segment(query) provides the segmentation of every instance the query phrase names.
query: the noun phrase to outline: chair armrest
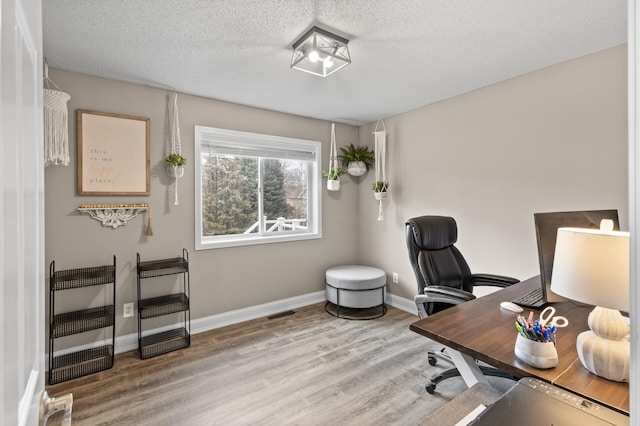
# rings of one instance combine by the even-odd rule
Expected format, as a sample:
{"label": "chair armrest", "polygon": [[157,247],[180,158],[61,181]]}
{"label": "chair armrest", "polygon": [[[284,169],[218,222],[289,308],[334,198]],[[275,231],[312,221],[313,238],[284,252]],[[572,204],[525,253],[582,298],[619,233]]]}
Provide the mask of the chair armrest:
{"label": "chair armrest", "polygon": [[[424,296],[427,296],[431,298],[430,302],[437,302],[457,304],[469,301],[475,299],[472,293],[470,293],[461,289],[445,286],[429,286],[424,289]],[[448,301],[438,300],[433,300],[437,298],[448,298]]]}
{"label": "chair armrest", "polygon": [[521,282],[518,279],[510,277],[498,275],[490,274],[472,274],[472,281],[474,286],[487,286],[506,287]]}
{"label": "chair armrest", "polygon": [[425,293],[421,295],[416,295],[414,299],[418,312],[420,318],[427,318],[427,310],[426,305],[433,303],[443,303],[453,305],[460,304],[477,298],[474,295],[463,290],[444,286],[430,286],[425,288]]}

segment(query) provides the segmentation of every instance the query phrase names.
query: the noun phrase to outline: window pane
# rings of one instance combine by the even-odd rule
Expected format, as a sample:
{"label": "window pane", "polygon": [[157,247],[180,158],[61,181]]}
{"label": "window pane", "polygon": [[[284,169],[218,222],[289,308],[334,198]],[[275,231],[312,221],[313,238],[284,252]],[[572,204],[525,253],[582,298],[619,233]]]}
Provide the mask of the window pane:
{"label": "window pane", "polygon": [[308,162],[299,160],[288,160],[267,159],[263,161],[263,215],[265,219],[265,232],[280,232],[307,229],[307,214],[308,173],[309,167]]}
{"label": "window pane", "polygon": [[197,250],[314,239],[322,237],[321,218],[322,197],[320,172],[321,142],[199,126],[194,127],[195,150],[196,203],[195,244]]}
{"label": "window pane", "polygon": [[258,159],[254,157],[247,157],[228,155],[214,155],[202,155],[202,230],[203,236],[259,233],[258,222]]}

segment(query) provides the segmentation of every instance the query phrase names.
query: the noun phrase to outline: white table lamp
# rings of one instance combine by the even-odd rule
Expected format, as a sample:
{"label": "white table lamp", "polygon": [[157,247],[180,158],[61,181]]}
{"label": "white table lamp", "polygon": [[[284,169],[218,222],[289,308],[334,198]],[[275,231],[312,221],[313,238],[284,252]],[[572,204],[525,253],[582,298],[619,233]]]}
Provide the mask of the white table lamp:
{"label": "white table lamp", "polygon": [[587,319],[590,330],[582,333],[577,337],[577,352],[584,367],[592,373],[613,381],[629,382],[630,357],[629,326],[619,311],[629,312],[629,232],[612,231],[612,221],[602,220],[601,230],[573,228],[558,228],[557,239],[551,283],[551,290],[560,295],[576,301],[596,306]]}

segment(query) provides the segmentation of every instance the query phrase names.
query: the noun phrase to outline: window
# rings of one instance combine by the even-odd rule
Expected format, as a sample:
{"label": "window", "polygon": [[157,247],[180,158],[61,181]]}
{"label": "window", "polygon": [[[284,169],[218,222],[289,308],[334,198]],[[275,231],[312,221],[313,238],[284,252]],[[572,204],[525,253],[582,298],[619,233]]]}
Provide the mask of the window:
{"label": "window", "polygon": [[199,126],[195,126],[195,156],[196,250],[204,249],[309,239],[321,237],[321,201],[319,164],[321,155],[321,144],[317,142]]}

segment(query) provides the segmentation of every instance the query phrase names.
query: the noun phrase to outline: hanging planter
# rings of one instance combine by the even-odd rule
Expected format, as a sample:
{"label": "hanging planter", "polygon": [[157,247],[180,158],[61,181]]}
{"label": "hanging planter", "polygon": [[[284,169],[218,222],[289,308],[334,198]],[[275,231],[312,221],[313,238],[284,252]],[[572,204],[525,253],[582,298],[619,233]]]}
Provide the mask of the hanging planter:
{"label": "hanging planter", "polygon": [[343,154],[339,156],[342,161],[342,165],[347,167],[347,172],[353,176],[361,176],[367,172],[370,166],[372,166],[374,162],[374,152],[370,151],[367,146],[355,146],[351,144],[346,147],[341,147],[340,149]]}
{"label": "hanging planter", "polygon": [[342,169],[338,168],[333,168],[328,172],[324,172],[323,174],[327,179],[327,189],[330,191],[339,191],[340,187],[340,177],[343,173]]}
{"label": "hanging planter", "polygon": [[167,172],[170,177],[176,179],[183,177],[184,173],[184,166],[176,166],[168,165],[167,168]]}
{"label": "hanging planter", "polygon": [[170,177],[174,179],[174,205],[179,205],[178,196],[178,179],[184,176],[184,168],[187,163],[187,159],[181,155],[181,146],[179,122],[179,116],[177,100],[177,93],[173,92],[173,110],[172,119],[170,120],[171,136],[170,154],[165,158],[165,162],[167,165],[167,172]]}
{"label": "hanging planter", "polygon": [[[373,133],[375,138],[375,182],[373,186],[375,199],[379,201],[378,216],[377,221],[383,221],[383,200],[386,199],[389,183],[386,179],[386,128],[383,121],[379,120]],[[382,130],[378,131],[379,124],[382,124]]]}
{"label": "hanging planter", "polygon": [[365,163],[361,161],[356,161],[358,162],[352,162],[348,163],[347,172],[352,176],[362,176],[367,170],[367,168]]}
{"label": "hanging planter", "polygon": [[374,196],[376,200],[379,200],[386,199],[387,195],[387,190],[389,186],[389,183],[385,181],[378,181],[373,184],[373,186]]}
{"label": "hanging planter", "polygon": [[332,123],[331,132],[331,140],[329,162],[329,172],[323,172],[323,174],[327,179],[327,189],[330,191],[339,191],[340,187],[340,177],[343,172],[338,166],[338,162],[336,145],[335,130],[335,123]]}
{"label": "hanging planter", "polygon": [[167,165],[167,172],[169,176],[176,179],[183,177],[184,173],[184,167],[187,163],[187,159],[179,154],[173,153],[175,154],[171,154],[165,158],[165,162]]}
{"label": "hanging planter", "polygon": [[328,180],[327,183],[327,189],[330,191],[339,191],[340,189],[340,181],[338,180]]}

